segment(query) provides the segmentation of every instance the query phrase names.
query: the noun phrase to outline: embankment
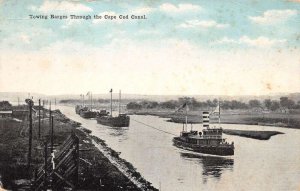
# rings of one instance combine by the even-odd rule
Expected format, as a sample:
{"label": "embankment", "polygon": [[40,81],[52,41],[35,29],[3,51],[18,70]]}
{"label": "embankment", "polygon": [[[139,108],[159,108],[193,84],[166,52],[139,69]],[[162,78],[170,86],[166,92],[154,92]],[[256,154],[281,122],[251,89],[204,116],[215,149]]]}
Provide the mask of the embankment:
{"label": "embankment", "polygon": [[[90,131],[81,127],[79,123],[71,120],[57,110],[52,112],[54,116],[54,145],[61,145],[73,131],[78,136],[80,141],[80,147],[79,158],[80,156],[78,189],[85,190],[105,190],[109,191],[122,190],[157,190],[139,174],[131,164],[118,156],[118,153],[108,147],[103,140],[89,135]],[[34,117],[33,136],[32,164],[29,170],[27,168],[28,139],[28,120],[17,120],[9,118],[5,119],[0,119],[0,132],[1,136],[0,143],[0,174],[2,177],[3,188],[11,190],[28,189],[30,185],[30,181],[34,174],[34,170],[43,165],[43,145],[44,141],[50,142],[50,130],[48,110],[44,110],[45,114],[41,124],[41,138],[38,137],[38,122],[37,117]],[[101,149],[98,148],[101,144]]]}

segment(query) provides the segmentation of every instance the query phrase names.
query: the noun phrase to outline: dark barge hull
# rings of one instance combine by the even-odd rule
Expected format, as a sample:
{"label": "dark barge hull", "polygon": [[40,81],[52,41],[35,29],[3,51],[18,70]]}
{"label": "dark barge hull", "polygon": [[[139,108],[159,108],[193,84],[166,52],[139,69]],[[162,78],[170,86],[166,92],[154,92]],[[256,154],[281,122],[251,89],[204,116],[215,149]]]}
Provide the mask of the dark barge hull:
{"label": "dark barge hull", "polygon": [[229,156],[234,155],[234,146],[232,145],[223,145],[217,146],[203,145],[199,145],[183,142],[179,137],[175,137],[174,139],[173,137],[173,142],[176,147],[200,153],[215,155],[225,156]]}
{"label": "dark barge hull", "polygon": [[129,127],[130,119],[130,117],[129,116],[123,117],[116,117],[104,116],[102,117],[97,117],[97,123],[108,126],[115,127]]}
{"label": "dark barge hull", "polygon": [[87,119],[91,118],[95,118],[97,116],[97,112],[89,111],[81,111],[80,114],[80,116]]}

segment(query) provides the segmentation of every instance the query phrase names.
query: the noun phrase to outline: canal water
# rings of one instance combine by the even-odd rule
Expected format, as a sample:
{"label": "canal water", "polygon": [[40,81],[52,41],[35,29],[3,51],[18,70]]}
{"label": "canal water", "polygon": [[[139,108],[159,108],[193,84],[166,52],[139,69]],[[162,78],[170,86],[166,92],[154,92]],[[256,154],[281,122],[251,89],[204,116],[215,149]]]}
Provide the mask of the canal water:
{"label": "canal water", "polygon": [[[266,141],[240,137],[236,136],[224,135],[228,142],[234,141],[235,145],[235,155],[231,157],[217,157],[190,152],[177,148],[172,145],[172,138],[182,130],[182,125],[168,122],[165,119],[154,116],[141,116],[135,115],[131,116],[130,127],[126,128],[116,128],[104,126],[96,123],[96,120],[88,119],[84,119],[75,114],[74,108],[65,106],[56,106],[61,112],[71,119],[80,122],[83,127],[92,130],[92,134],[106,141],[109,147],[121,153],[120,157],[132,163],[142,175],[156,187],[164,191],[173,191],[224,190],[243,190],[247,191],[251,190],[260,191],[273,190],[300,190],[300,130],[282,128],[258,126],[225,124],[221,127],[231,129],[260,130],[273,130],[283,132],[284,134],[277,135]],[[192,126],[194,130],[202,130],[202,124]],[[156,128],[155,129],[145,125],[146,123]],[[170,134],[161,131],[170,132]]]}

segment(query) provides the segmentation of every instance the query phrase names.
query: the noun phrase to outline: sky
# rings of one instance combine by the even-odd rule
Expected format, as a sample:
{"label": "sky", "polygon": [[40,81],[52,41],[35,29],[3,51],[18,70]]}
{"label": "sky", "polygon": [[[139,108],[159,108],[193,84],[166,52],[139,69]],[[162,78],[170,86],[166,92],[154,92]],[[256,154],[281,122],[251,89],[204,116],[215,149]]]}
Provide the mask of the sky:
{"label": "sky", "polygon": [[[94,93],[107,93],[112,88],[127,93],[162,95],[261,95],[286,92],[284,93],[300,92],[300,0],[230,0],[226,1],[218,0],[213,1],[199,0],[180,1],[172,0],[147,0],[143,1],[137,0],[120,1],[110,0],[95,1],[89,0],[84,1],[28,0],[24,1],[12,0],[0,0],[0,92],[32,92],[52,95],[59,94],[80,94],[90,91]],[[69,15],[86,16],[90,15],[92,19],[71,19]],[[67,16],[67,19],[51,19],[50,15]],[[145,15],[145,19],[131,19],[131,15],[141,16]],[[120,15],[128,15],[129,19],[119,19]],[[103,18],[106,15],[117,18],[112,20]],[[102,19],[93,19],[94,15],[102,16]],[[30,15],[36,18],[31,19]]]}

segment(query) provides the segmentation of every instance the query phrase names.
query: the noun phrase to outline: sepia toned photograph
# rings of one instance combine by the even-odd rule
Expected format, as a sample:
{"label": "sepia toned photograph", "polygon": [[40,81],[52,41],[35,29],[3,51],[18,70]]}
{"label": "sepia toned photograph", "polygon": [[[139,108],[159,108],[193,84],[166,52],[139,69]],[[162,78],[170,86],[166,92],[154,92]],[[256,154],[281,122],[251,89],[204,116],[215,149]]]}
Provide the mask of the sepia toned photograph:
{"label": "sepia toned photograph", "polygon": [[67,190],[90,191],[283,191],[300,191],[300,0],[237,0],[233,1],[207,0],[129,0],[125,1],[107,0],[0,0],[0,191],[62,191]]}

